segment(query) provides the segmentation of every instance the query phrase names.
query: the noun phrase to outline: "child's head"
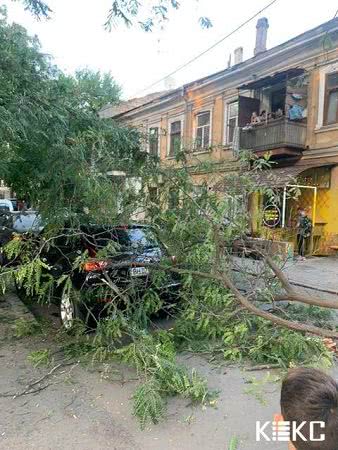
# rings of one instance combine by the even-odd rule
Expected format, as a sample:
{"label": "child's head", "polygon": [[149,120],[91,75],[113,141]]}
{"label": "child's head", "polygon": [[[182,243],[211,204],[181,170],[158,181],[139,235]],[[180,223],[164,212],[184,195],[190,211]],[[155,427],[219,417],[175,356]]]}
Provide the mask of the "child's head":
{"label": "child's head", "polygon": [[[285,421],[295,422],[299,425],[304,421],[308,423],[313,421],[326,423],[325,429],[317,430],[318,434],[325,433],[325,441],[321,442],[304,441],[297,438],[293,443],[298,450],[338,450],[338,386],[335,380],[323,372],[316,369],[302,368],[291,370],[282,384],[281,399],[281,411]],[[308,439],[309,430],[305,425],[301,433]]]}

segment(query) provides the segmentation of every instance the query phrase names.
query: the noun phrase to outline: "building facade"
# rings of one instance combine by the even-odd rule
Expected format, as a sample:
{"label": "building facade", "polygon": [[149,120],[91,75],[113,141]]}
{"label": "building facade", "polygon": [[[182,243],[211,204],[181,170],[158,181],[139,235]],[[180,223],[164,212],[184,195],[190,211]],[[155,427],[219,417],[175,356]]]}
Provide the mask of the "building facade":
{"label": "building facade", "polygon": [[[235,49],[234,65],[222,71],[192,82],[174,90],[158,93],[125,102],[117,107],[106,107],[101,112],[101,117],[117,119],[120,123],[139,127],[150,135],[147,151],[160,157],[161,164],[175,164],[174,156],[176,149],[182,147],[189,149],[188,160],[196,186],[208,181],[208,174],[193,168],[202,161],[212,163],[220,175],[236,170],[238,163],[238,151],[249,150],[260,156],[268,152],[273,163],[273,171],[279,181],[274,187],[280,191],[281,201],[279,205],[269,205],[258,194],[250,199],[250,210],[267,211],[266,220],[260,214],[256,224],[253,217],[252,232],[290,241],[294,240],[294,216],[298,206],[307,208],[314,224],[311,252],[318,254],[329,254],[338,243],[338,19],[334,19],[271,49],[266,50],[267,19],[263,18],[257,24],[255,56],[242,62],[243,49]],[[298,186],[299,196],[296,200],[289,199],[287,193],[294,183]],[[276,206],[274,214],[270,211]]]}

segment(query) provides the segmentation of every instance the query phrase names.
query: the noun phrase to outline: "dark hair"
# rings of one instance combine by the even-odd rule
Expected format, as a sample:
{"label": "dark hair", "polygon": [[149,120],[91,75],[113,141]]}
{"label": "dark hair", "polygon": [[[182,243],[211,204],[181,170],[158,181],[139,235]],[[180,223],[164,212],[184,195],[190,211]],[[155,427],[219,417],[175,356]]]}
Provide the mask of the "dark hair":
{"label": "dark hair", "polygon": [[[305,442],[298,437],[293,443],[298,450],[338,450],[338,386],[335,380],[320,370],[307,368],[300,368],[289,371],[288,376],[283,380],[281,395],[281,410],[284,420],[292,422],[299,425],[304,421],[308,423],[312,421],[320,421],[325,422],[325,430],[321,428],[320,433],[325,434],[325,441],[320,442],[310,441]],[[305,426],[301,431],[305,438],[309,440],[309,427]]]}

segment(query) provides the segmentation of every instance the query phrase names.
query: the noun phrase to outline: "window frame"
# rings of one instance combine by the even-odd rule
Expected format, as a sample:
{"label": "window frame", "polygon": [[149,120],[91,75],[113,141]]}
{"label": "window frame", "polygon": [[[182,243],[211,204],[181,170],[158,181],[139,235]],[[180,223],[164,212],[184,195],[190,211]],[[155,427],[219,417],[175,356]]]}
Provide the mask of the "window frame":
{"label": "window frame", "polygon": [[[237,103],[237,108],[239,108],[239,101],[238,97],[230,100],[226,102],[225,107],[225,121],[224,125],[225,131],[225,135],[224,144],[230,147],[233,143],[233,139],[230,143],[229,136],[230,138],[230,133],[229,120],[230,120],[236,117],[234,116],[230,117],[230,108],[232,104]],[[239,114],[237,110],[236,123],[235,127],[237,127],[238,126]]]}
{"label": "window frame", "polygon": [[167,153],[166,157],[169,158],[175,158],[175,153],[171,154],[171,135],[172,137],[171,130],[172,124],[179,122],[181,123],[180,131],[181,147],[182,149],[183,140],[184,132],[183,134],[184,126],[184,117],[182,116],[177,116],[170,118],[170,119],[168,123],[167,144]]}
{"label": "window frame", "polygon": [[325,77],[324,94],[324,110],[323,125],[325,126],[338,124],[338,106],[337,104],[336,115],[336,120],[333,122],[328,122],[329,102],[329,98],[332,92],[338,92],[338,83],[333,87],[328,88],[328,81],[330,76],[334,75],[338,76],[338,70],[329,73],[326,73]]}
{"label": "window frame", "polygon": [[[212,140],[212,109],[205,109],[195,113],[194,122],[194,142],[193,149],[194,153],[204,152],[209,150],[211,146]],[[205,147],[203,142],[202,142],[201,146],[197,147],[197,137],[198,129],[202,127],[202,141],[204,140],[205,128],[208,127],[209,129],[209,136],[208,143]],[[200,126],[198,124],[198,117],[208,113],[209,115],[209,124]]]}
{"label": "window frame", "polygon": [[[160,124],[156,123],[155,123],[148,125],[148,142],[147,151],[150,155],[160,157],[161,147],[161,129]],[[151,151],[151,141],[150,143],[151,136],[150,132],[152,129],[156,129],[158,130],[157,141],[157,153],[155,154],[154,155]]]}
{"label": "window frame", "polygon": [[169,210],[179,208],[180,204],[180,192],[178,188],[176,187],[170,187],[168,193],[168,199],[167,206]]}

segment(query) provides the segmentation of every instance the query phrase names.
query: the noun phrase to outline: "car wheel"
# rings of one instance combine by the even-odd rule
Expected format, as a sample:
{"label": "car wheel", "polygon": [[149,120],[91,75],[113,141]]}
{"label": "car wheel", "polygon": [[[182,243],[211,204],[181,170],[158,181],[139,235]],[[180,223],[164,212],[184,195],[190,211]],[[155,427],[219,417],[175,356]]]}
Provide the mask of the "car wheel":
{"label": "car wheel", "polygon": [[64,289],[61,296],[60,305],[60,315],[61,325],[67,330],[71,330],[73,327],[75,322],[78,320],[84,321],[84,316],[81,310],[80,303],[80,292],[73,288],[69,289]]}

